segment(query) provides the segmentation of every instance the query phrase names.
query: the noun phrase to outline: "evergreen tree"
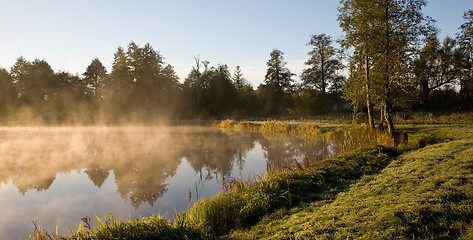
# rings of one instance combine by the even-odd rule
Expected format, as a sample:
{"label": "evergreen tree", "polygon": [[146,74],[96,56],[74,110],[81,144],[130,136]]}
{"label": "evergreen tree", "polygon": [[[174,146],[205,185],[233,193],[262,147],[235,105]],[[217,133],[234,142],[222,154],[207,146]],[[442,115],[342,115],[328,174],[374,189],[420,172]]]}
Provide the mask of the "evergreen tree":
{"label": "evergreen tree", "polygon": [[275,48],[270,54],[270,59],[266,62],[267,68],[267,72],[265,76],[265,85],[260,86],[258,91],[263,99],[264,99],[266,112],[269,114],[284,114],[291,105],[290,98],[290,92],[292,88],[293,79],[292,78],[295,74],[291,73],[289,69],[285,67],[287,63],[284,61],[283,52]]}
{"label": "evergreen tree", "polygon": [[94,96],[98,95],[105,80],[107,76],[107,71],[106,69],[98,58],[95,58],[87,68],[85,72],[83,73],[85,86],[86,87],[85,91],[86,95],[94,95]]}
{"label": "evergreen tree", "polygon": [[235,87],[239,90],[245,89],[244,88],[249,86],[248,82],[247,81],[243,76],[243,74],[240,66],[236,66],[233,77],[232,78],[233,83]]}
{"label": "evergreen tree", "polygon": [[111,85],[108,96],[111,107],[119,115],[124,111],[129,113],[133,113],[141,121],[151,121],[157,116],[168,117],[173,108],[177,97],[176,91],[179,89],[178,78],[172,66],[165,63],[163,58],[160,53],[154,50],[148,42],[143,48],[132,41],[128,46],[126,51],[120,46],[115,54],[114,62],[112,67],[111,78],[109,85]]}
{"label": "evergreen tree", "polygon": [[325,34],[318,35],[313,35],[308,45],[313,46],[313,49],[307,54],[310,56],[309,60],[304,63],[310,67],[302,71],[301,79],[305,85],[313,87],[325,94],[329,87],[329,86],[336,85],[337,90],[339,87],[339,82],[340,78],[337,74],[342,67],[341,62],[336,57],[336,49],[332,45],[331,37]]}
{"label": "evergreen tree", "polygon": [[289,69],[284,66],[288,63],[284,61],[283,52],[275,48],[270,54],[270,59],[266,62],[267,68],[267,72],[265,76],[265,83],[268,85],[273,85],[281,90],[285,91],[289,90],[293,82],[292,78],[295,74],[291,73]]}
{"label": "evergreen tree", "polygon": [[12,78],[9,72],[5,69],[0,67],[0,115],[4,116],[8,115],[8,114],[13,107],[13,102],[15,98],[15,90],[14,90]]}

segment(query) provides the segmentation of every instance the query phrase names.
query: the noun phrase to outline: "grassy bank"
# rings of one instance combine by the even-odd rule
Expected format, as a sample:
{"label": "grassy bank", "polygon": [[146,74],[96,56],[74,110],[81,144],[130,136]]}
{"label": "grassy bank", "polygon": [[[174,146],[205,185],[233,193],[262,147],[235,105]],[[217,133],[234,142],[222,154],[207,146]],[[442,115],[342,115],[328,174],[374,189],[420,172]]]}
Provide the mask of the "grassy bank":
{"label": "grassy bank", "polygon": [[[228,239],[471,239],[473,235],[473,126],[466,124],[440,124],[430,125],[412,124],[406,121],[400,128],[409,133],[409,143],[397,147],[383,146],[384,136],[377,134],[370,135],[360,126],[328,126],[317,124],[303,124],[291,122],[245,123],[226,122],[231,128],[263,132],[270,129],[270,134],[290,133],[318,137],[345,138],[348,148],[363,148],[337,157],[316,162],[297,163],[269,173],[257,183],[237,182],[225,193],[219,194],[213,198],[200,200],[184,215],[172,221],[157,216],[129,221],[119,221],[111,217],[104,218],[97,229],[89,229],[83,226],[68,239],[213,239],[221,237]],[[38,234],[36,239],[49,239]]]}
{"label": "grassy bank", "polygon": [[452,125],[423,126],[407,125],[403,127],[418,137],[422,135],[420,147],[425,144],[422,139],[430,139],[431,143],[423,148],[410,150],[393,159],[391,163],[379,173],[365,175],[332,200],[316,201],[293,208],[289,210],[268,216],[250,229],[234,231],[230,238],[239,239],[472,239],[473,203],[473,130],[472,126]]}
{"label": "grassy bank", "polygon": [[257,223],[265,216],[284,209],[289,209],[302,203],[308,203],[316,201],[323,201],[330,199],[338,193],[344,190],[357,179],[366,174],[372,174],[384,168],[390,161],[392,156],[396,155],[396,151],[392,148],[376,147],[333,159],[324,160],[313,165],[294,171],[281,171],[266,175],[264,179],[252,185],[242,184],[238,185],[228,192],[220,194],[213,198],[200,200],[192,207],[189,213],[191,224],[201,230],[204,235],[208,237],[227,234],[234,229],[244,229]]}

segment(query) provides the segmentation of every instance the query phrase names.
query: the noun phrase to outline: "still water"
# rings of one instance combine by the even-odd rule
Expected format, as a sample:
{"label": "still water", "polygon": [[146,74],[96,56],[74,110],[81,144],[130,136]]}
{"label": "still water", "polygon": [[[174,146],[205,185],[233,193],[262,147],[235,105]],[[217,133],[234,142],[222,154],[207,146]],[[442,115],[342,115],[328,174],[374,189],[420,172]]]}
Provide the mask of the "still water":
{"label": "still water", "polygon": [[74,230],[81,222],[81,218],[88,215],[92,220],[92,225],[96,224],[95,215],[102,217],[109,213],[120,219],[133,219],[155,213],[172,217],[176,213],[184,211],[199,198],[210,197],[222,191],[222,184],[232,179],[254,179],[265,173],[268,165],[279,165],[283,162],[288,161],[326,157],[337,152],[335,145],[323,140],[309,142],[295,137],[267,137],[257,134],[232,132],[226,133],[211,127],[176,127],[36,127],[0,128],[0,239],[26,239],[34,232],[33,220],[54,235],[57,225],[60,235],[70,235],[69,225]]}

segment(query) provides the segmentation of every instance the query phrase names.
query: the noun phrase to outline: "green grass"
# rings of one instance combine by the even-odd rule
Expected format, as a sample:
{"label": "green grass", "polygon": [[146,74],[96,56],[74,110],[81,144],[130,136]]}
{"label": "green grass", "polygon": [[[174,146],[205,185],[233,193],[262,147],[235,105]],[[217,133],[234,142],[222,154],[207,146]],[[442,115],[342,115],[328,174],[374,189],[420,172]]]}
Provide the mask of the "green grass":
{"label": "green grass", "polygon": [[255,183],[237,182],[225,193],[198,201],[188,212],[172,222],[159,216],[126,221],[120,221],[110,216],[101,221],[96,229],[81,228],[68,239],[291,239],[473,239],[473,126],[468,124],[440,124],[436,122],[425,124],[406,123],[397,127],[409,133],[409,142],[395,148],[376,144],[389,144],[382,133],[365,132],[366,128],[360,127],[334,126],[326,127],[319,124],[269,121],[265,123],[243,122],[238,123],[227,121],[224,126],[274,134],[298,134],[309,139],[318,137],[343,138],[347,146],[347,153],[336,158],[295,165],[270,172]]}
{"label": "green grass", "polygon": [[[442,127],[438,126],[434,129],[417,129],[419,135],[431,134],[437,141],[436,136],[447,136],[446,141],[427,146],[423,148],[406,152],[395,159],[378,174],[365,175],[345,191],[340,193],[332,200],[315,201],[292,209],[286,212],[267,217],[249,230],[241,230],[231,233],[233,239],[459,239],[471,239],[473,229],[473,128],[469,126],[447,126]],[[456,136],[448,141],[448,136]],[[406,126],[411,130],[415,126]]]}
{"label": "green grass", "polygon": [[228,234],[231,230],[248,228],[257,223],[263,216],[277,212],[280,208],[287,209],[305,202],[319,201],[329,199],[339,192],[345,189],[355,180],[366,174],[373,174],[386,166],[397,152],[393,149],[379,146],[339,157],[334,159],[327,159],[319,162],[307,168],[298,171],[269,173],[261,180],[253,184],[233,189],[226,193],[219,194],[213,198],[200,200],[191,209],[189,215],[191,224],[207,236]]}
{"label": "green grass", "polygon": [[188,221],[186,216],[178,216],[173,223],[169,220],[157,215],[146,217],[140,219],[123,221],[117,220],[114,216],[108,215],[103,219],[97,218],[99,225],[96,229],[89,229],[83,225],[79,226],[78,230],[66,239],[88,240],[99,239],[171,239],[175,240],[184,239],[202,239],[201,234],[192,227],[188,225]]}
{"label": "green grass", "polygon": [[405,116],[395,115],[394,121],[399,123],[406,124],[473,124],[473,112],[465,112],[461,113],[440,114],[424,113],[417,113],[409,114]]}

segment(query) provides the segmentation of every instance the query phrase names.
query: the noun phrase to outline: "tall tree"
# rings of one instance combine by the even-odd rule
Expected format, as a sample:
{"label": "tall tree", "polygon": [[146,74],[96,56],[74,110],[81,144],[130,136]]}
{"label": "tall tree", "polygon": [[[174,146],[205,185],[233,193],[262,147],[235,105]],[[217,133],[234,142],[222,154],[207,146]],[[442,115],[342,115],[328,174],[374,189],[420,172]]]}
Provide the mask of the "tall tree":
{"label": "tall tree", "polygon": [[20,98],[23,91],[23,80],[26,76],[31,65],[32,64],[23,57],[21,55],[16,61],[14,65],[11,68],[10,73],[14,86],[16,89]]}
{"label": "tall tree", "polygon": [[462,96],[465,103],[470,103],[468,107],[473,107],[473,104],[470,102],[473,102],[473,10],[469,10],[463,14],[464,23],[460,27],[460,32],[457,36],[457,38],[463,58],[460,62],[462,67],[460,80],[461,88],[460,92]]}
{"label": "tall tree", "polygon": [[[361,98],[365,100],[368,113],[368,121],[370,129],[374,129],[373,106],[373,96],[372,92],[373,84],[371,70],[373,58],[376,54],[376,40],[373,38],[379,34],[378,30],[374,28],[376,25],[375,20],[374,1],[366,0],[365,1],[359,0],[342,0],[338,9],[339,13],[338,20],[342,29],[346,34],[340,44],[346,49],[353,48],[350,65],[351,71],[349,82],[350,89],[364,90],[358,92],[359,94],[350,93],[345,96],[353,103],[358,102],[353,100]],[[359,96],[360,93],[364,96]]]}
{"label": "tall tree", "polygon": [[106,77],[107,77],[107,71],[106,69],[98,58],[96,58],[92,60],[91,64],[87,67],[85,72],[83,74],[84,78],[84,82],[86,86],[86,94],[88,95],[92,95],[97,96]]}
{"label": "tall tree", "polygon": [[414,91],[409,64],[416,52],[416,48],[421,37],[425,35],[430,35],[433,30],[430,18],[424,17],[421,10],[426,4],[425,0],[342,0],[339,9],[340,14],[338,18],[341,27],[345,34],[344,46],[354,48],[355,59],[361,64],[363,58],[365,65],[365,83],[368,103],[372,99],[382,112],[390,134],[394,136],[394,126],[392,116],[392,112],[395,107],[406,107],[413,101]]}
{"label": "tall tree", "polygon": [[264,99],[266,111],[270,114],[282,114],[286,109],[288,104],[286,95],[288,94],[292,86],[292,78],[295,74],[291,73],[289,69],[285,67],[287,63],[284,61],[283,52],[275,48],[270,54],[270,59],[266,62],[267,68],[267,72],[265,76],[265,85],[261,86],[259,91]]}
{"label": "tall tree", "polygon": [[310,67],[303,70],[301,77],[302,81],[308,86],[314,87],[318,90],[325,94],[329,86],[336,84],[338,84],[337,80],[340,80],[337,75],[338,71],[342,68],[342,64],[336,57],[336,49],[332,45],[332,41],[331,37],[325,34],[318,35],[313,35],[311,39],[308,44],[314,47],[308,54],[310,56],[309,60],[304,63]]}
{"label": "tall tree", "polygon": [[124,111],[134,114],[139,121],[153,121],[158,115],[161,117],[168,117],[174,106],[177,96],[176,92],[179,89],[178,78],[172,66],[164,62],[164,59],[159,52],[154,50],[149,43],[141,47],[132,41],[128,46],[126,51],[120,46],[115,54],[109,84],[112,86],[107,97],[112,108],[116,114],[120,115]]}
{"label": "tall tree", "polygon": [[273,50],[270,54],[270,59],[266,62],[267,68],[267,72],[265,76],[265,83],[269,85],[273,84],[277,87],[283,90],[287,90],[291,85],[293,81],[292,78],[295,74],[291,73],[289,69],[284,66],[288,63],[284,61],[283,52],[277,49],[273,49]]}
{"label": "tall tree", "polygon": [[239,90],[245,89],[244,88],[249,86],[249,85],[247,81],[243,76],[243,74],[240,66],[236,66],[232,79],[234,86]]}
{"label": "tall tree", "polygon": [[0,67],[0,115],[6,115],[9,113],[9,109],[12,108],[11,104],[12,104],[15,97],[15,92],[13,86],[12,78],[9,72],[5,69]]}
{"label": "tall tree", "polygon": [[[206,61],[200,61],[200,59],[196,58],[196,66],[192,68],[184,82],[184,88],[186,107],[190,115],[213,116],[222,117],[220,116],[231,114],[235,107],[237,102],[237,90],[232,81],[231,75],[227,65],[219,65],[216,67],[210,65],[210,62]],[[203,71],[201,71],[201,63],[204,67]]]}
{"label": "tall tree", "polygon": [[130,68],[128,64],[128,62],[125,50],[121,47],[118,47],[117,51],[114,54],[114,60],[113,62],[111,75],[114,82],[130,82],[132,81],[131,77]]}
{"label": "tall tree", "polygon": [[18,85],[20,90],[19,95],[21,99],[25,102],[39,106],[42,106],[36,104],[49,100],[53,95],[58,85],[54,76],[54,72],[49,64],[44,60],[36,59],[31,63],[20,57],[12,68],[12,77],[14,78],[14,82]]}
{"label": "tall tree", "polygon": [[433,35],[428,38],[426,43],[420,52],[419,56],[413,61],[414,73],[418,81],[421,95],[424,99],[428,97],[431,91],[432,91],[446,85],[453,84],[458,76],[459,69],[456,65],[458,52],[456,48],[457,45],[455,40],[447,36],[441,45],[436,35]]}

